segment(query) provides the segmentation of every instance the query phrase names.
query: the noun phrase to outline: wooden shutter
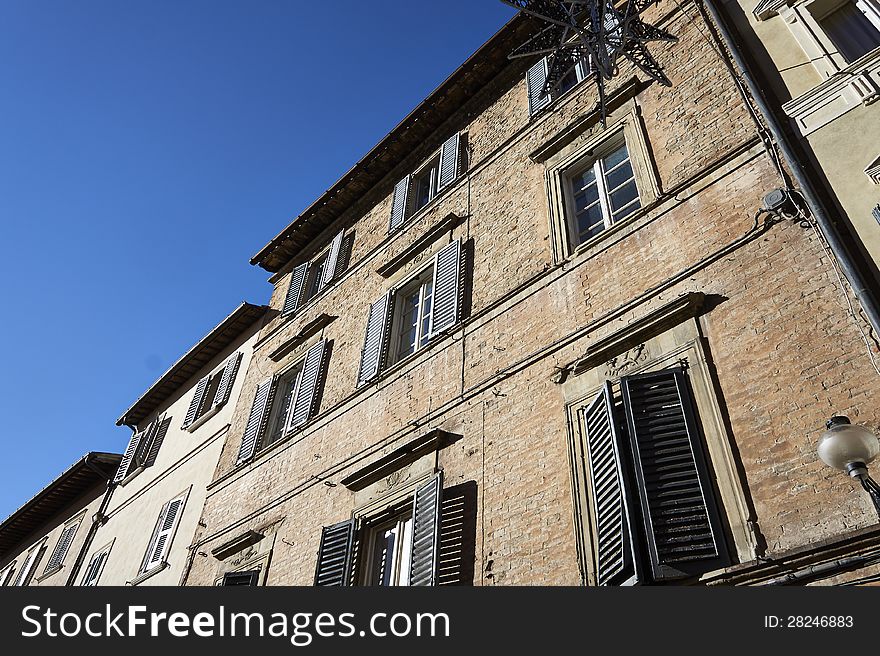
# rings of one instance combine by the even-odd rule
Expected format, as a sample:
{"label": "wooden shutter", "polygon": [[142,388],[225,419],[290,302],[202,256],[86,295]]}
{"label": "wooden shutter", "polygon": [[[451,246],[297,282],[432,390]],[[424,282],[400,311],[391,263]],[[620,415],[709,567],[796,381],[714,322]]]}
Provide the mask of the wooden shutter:
{"label": "wooden shutter", "polygon": [[44,572],[48,572],[60,568],[68,552],[79,525],[79,521],[65,527],[48,561]]}
{"label": "wooden shutter", "polygon": [[160,514],[147,555],[144,571],[148,571],[154,567],[164,562],[168,552],[178,518],[182,510],[184,499],[180,497],[165,504]]}
{"label": "wooden shutter", "polygon": [[435,258],[433,278],[433,298],[430,321],[429,335],[433,336],[457,324],[459,320],[462,288],[461,279],[462,244],[460,239],[451,243],[438,252]]}
{"label": "wooden shutter", "polygon": [[242,352],[236,352],[225,363],[220,382],[212,402],[212,407],[217,407],[223,405],[228,402],[242,358]]}
{"label": "wooden shutter", "polygon": [[109,551],[103,551],[93,556],[85,573],[82,580],[81,585],[87,587],[92,586],[96,586],[99,577],[104,564],[109,554]]}
{"label": "wooden shutter", "polygon": [[183,430],[187,428],[195,422],[199,410],[202,405],[204,398],[210,379],[210,374],[199,380],[192,399],[184,419],[182,426]]}
{"label": "wooden shutter", "polygon": [[627,453],[620,436],[615,418],[614,400],[611,385],[607,383],[596,399],[581,411],[586,440],[590,480],[592,490],[594,518],[596,527],[594,563],[598,585],[632,585],[640,582],[642,577],[638,538],[638,506],[627,476]]}
{"label": "wooden shutter", "polygon": [[677,368],[623,378],[621,384],[631,443],[653,576],[655,580],[680,578],[724,566],[727,558],[709,474],[703,453],[699,432],[684,369]]}
{"label": "wooden shutter", "polygon": [[315,578],[315,586],[345,586],[349,584],[352,565],[352,554],[354,538],[354,520],[348,520],[322,529],[322,534],[318,554]]}
{"label": "wooden shutter", "polygon": [[114,483],[118,483],[126,478],[133,463],[135,463],[135,458],[140,446],[141,441],[147,433],[148,429],[134,434],[131,439],[127,447],[121,460],[114,479]]}
{"label": "wooden shutter", "polygon": [[31,550],[21,569],[20,569],[15,581],[15,586],[27,586],[30,581],[31,575],[36,568],[45,548],[45,544],[43,543]]}
{"label": "wooden shutter", "polygon": [[306,280],[306,275],[309,264],[303,263],[292,270],[291,277],[291,281],[286,294],[282,315],[288,315],[294,312],[298,307],[303,294]]}
{"label": "wooden shutter", "polygon": [[328,285],[338,274],[337,269],[340,263],[340,255],[343,243],[345,233],[343,229],[334,239],[329,250],[322,274],[322,278],[320,286],[322,288]]}
{"label": "wooden shutter", "polygon": [[252,458],[256,450],[258,443],[266,424],[276,383],[274,378],[264,380],[258,385],[250,413],[248,418],[238,456],[237,465]]}
{"label": "wooden shutter", "polygon": [[390,322],[390,310],[392,294],[390,290],[386,295],[374,302],[370,308],[358,377],[358,386],[365,384],[374,378],[380,371],[385,354],[388,340],[388,333]]}
{"label": "wooden shutter", "polygon": [[142,450],[144,454],[142,462],[142,467],[150,467],[154,465],[171,423],[171,417],[160,417],[151,426],[150,433],[145,446]]}
{"label": "wooden shutter", "polygon": [[442,472],[415,490],[413,508],[413,532],[409,584],[413,586],[436,586],[437,572],[438,534],[442,493]]}
{"label": "wooden shutter", "polygon": [[457,133],[442,145],[441,154],[438,187],[438,192],[446,187],[454,181],[459,176],[461,165],[461,133]]}
{"label": "wooden shutter", "polygon": [[408,201],[412,182],[412,176],[408,175],[396,185],[394,190],[392,202],[392,208],[389,231],[390,232],[401,226],[405,221],[409,203]]}
{"label": "wooden shutter", "polygon": [[550,95],[544,93],[548,73],[547,66],[547,59],[543,58],[528,70],[527,75],[527,84],[530,114],[534,115],[549,104],[551,100]]}
{"label": "wooden shutter", "polygon": [[327,352],[327,340],[321,340],[308,350],[296,387],[295,393],[287,424],[286,431],[299,427],[306,423],[316,410],[318,395],[326,365],[325,356]]}
{"label": "wooden shutter", "polygon": [[13,574],[16,561],[12,561],[0,573],[0,587],[6,586],[11,579]]}

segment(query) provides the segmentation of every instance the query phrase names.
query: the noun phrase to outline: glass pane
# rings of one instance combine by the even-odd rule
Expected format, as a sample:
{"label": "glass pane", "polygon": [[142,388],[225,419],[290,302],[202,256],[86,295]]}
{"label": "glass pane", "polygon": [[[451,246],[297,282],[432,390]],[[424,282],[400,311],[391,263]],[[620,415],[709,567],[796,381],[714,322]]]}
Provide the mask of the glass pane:
{"label": "glass pane", "polygon": [[614,216],[614,220],[618,221],[628,216],[640,208],[640,202],[635,200],[631,205],[627,206],[618,212]]}
{"label": "glass pane", "polygon": [[620,186],[634,177],[631,165],[629,161],[625,162],[612,171],[606,174],[606,185],[608,190],[613,190]]}
{"label": "glass pane", "polygon": [[279,386],[276,397],[278,406],[268,438],[267,444],[271,444],[279,440],[283,437],[286,418],[294,395],[296,380],[298,376],[298,370],[286,376],[279,382]]}
{"label": "glass pane", "polygon": [[612,193],[610,198],[612,213],[616,213],[620,209],[627,205],[638,197],[636,186],[634,181],[631,182],[625,185],[618,190]]}
{"label": "glass pane", "polygon": [[406,297],[403,301],[401,308],[400,333],[397,355],[399,359],[414,352],[416,344],[418,321],[418,312],[419,294],[417,292]]}
{"label": "glass pane", "polygon": [[587,187],[592,184],[595,184],[596,177],[594,168],[591,167],[573,178],[573,185],[576,191],[579,191]]}
{"label": "glass pane", "polygon": [[399,577],[397,585],[404,586],[408,586],[410,580],[411,558],[413,531],[413,520],[410,518],[404,522],[402,529]]}
{"label": "glass pane", "polygon": [[601,206],[597,204],[578,216],[577,225],[577,235],[575,241],[575,245],[582,243],[605,229]]}
{"label": "glass pane", "polygon": [[375,585],[384,586],[388,586],[392,585],[392,579],[395,565],[394,558],[397,528],[382,531],[376,536],[375,555],[373,564],[372,579]]}
{"label": "glass pane", "polygon": [[594,183],[575,195],[575,208],[577,213],[584,211],[589,206],[597,202],[599,197],[598,185]]}
{"label": "glass pane", "polygon": [[607,171],[629,158],[626,147],[625,145],[603,159],[603,165],[605,170]]}
{"label": "glass pane", "polygon": [[819,22],[846,61],[850,63],[863,56],[880,45],[880,32],[860,10],[851,2],[847,2]]}
{"label": "glass pane", "polygon": [[421,336],[419,342],[419,348],[427,344],[430,325],[430,317],[432,306],[432,280],[429,279],[427,283],[424,286],[421,317],[422,315]]}
{"label": "glass pane", "polygon": [[431,198],[431,191],[430,170],[428,173],[420,177],[416,180],[415,187],[414,211],[416,211],[427,205]]}

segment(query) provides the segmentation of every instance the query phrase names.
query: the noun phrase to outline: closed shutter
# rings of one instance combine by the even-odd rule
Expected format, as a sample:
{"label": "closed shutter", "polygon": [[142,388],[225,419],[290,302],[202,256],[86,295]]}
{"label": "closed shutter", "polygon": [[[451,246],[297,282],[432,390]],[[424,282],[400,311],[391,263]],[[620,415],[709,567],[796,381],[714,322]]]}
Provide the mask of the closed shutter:
{"label": "closed shutter", "polygon": [[374,378],[380,371],[384,357],[388,339],[387,333],[389,329],[390,320],[391,291],[372,304],[370,308],[358,377],[358,386],[365,384]]}
{"label": "closed shutter", "polygon": [[413,506],[413,532],[409,584],[413,586],[431,586],[436,585],[437,572],[438,534],[442,493],[442,472],[436,475],[432,480],[416,489]]}
{"label": "closed shutter", "polygon": [[147,554],[144,571],[148,571],[161,563],[165,562],[177,520],[182,510],[184,498],[180,497],[169,502],[163,507]]}
{"label": "closed shutter", "polygon": [[294,429],[306,423],[316,410],[318,395],[326,365],[325,358],[327,351],[327,340],[321,340],[308,350],[298,382],[295,395],[286,430]]}
{"label": "closed shutter", "polygon": [[343,229],[334,239],[329,250],[322,274],[321,288],[326,286],[338,275],[337,268],[340,263],[340,255],[345,233]]}
{"label": "closed shutter", "polygon": [[350,575],[352,564],[352,553],[354,537],[354,520],[349,520],[322,529],[322,534],[318,554],[315,578],[315,586],[347,586],[350,582]]}
{"label": "closed shutter", "polygon": [[680,578],[727,565],[727,557],[718,516],[687,381],[683,369],[677,368],[623,378],[621,384],[630,440],[633,453],[653,576],[655,580]]}
{"label": "closed shutter", "polygon": [[45,544],[40,544],[31,551],[20,569],[15,581],[15,586],[28,586],[33,572],[36,568],[45,548]]}
{"label": "closed shutter", "polygon": [[49,572],[57,569],[61,567],[73,540],[79,525],[78,521],[65,527],[48,561],[44,572]]}
{"label": "closed shutter", "polygon": [[433,281],[433,303],[431,313],[429,333],[431,337],[457,324],[459,320],[462,288],[461,279],[462,244],[460,239],[451,243],[438,252],[435,258]]}
{"label": "closed shutter", "polygon": [[154,465],[171,423],[171,417],[161,417],[152,425],[148,439],[147,445],[143,450],[145,454],[143,461],[142,466],[146,467],[150,467]]}
{"label": "closed shutter", "polygon": [[225,363],[220,382],[212,402],[212,407],[217,407],[223,405],[228,402],[242,358],[242,352],[236,352]]}
{"label": "closed shutter", "polygon": [[268,417],[272,393],[275,387],[275,378],[265,380],[258,385],[245,429],[237,460],[237,465],[252,458],[256,450],[258,441],[262,434]]}
{"label": "closed shutter", "polygon": [[441,152],[440,168],[438,186],[438,191],[442,190],[456,179],[460,173],[461,163],[461,133],[457,133],[443,144]]}
{"label": "closed shutter", "polygon": [[12,561],[0,574],[0,587],[6,586],[12,578],[16,561]]}
{"label": "closed shutter", "polygon": [[84,575],[81,585],[86,587],[91,586],[96,586],[103,566],[108,556],[109,551],[102,551],[94,556],[90,562],[88,567]]}
{"label": "closed shutter", "polygon": [[598,585],[630,585],[640,582],[642,576],[636,531],[638,526],[637,503],[631,491],[626,472],[626,451],[621,440],[615,418],[613,393],[610,383],[606,383],[605,387],[593,402],[582,410],[583,425],[586,434],[587,452],[596,526],[594,563]]}
{"label": "closed shutter", "polygon": [[210,379],[210,374],[200,379],[197,385],[192,399],[184,419],[182,428],[185,429],[192,425],[195,421],[199,410],[202,405],[204,398]]}
{"label": "closed shutter", "polygon": [[126,478],[138,452],[141,441],[147,433],[147,429],[133,435],[127,447],[121,460],[114,479],[114,483],[118,483]]}
{"label": "closed shutter", "polygon": [[392,202],[392,208],[389,231],[390,232],[401,226],[404,222],[409,204],[408,202],[412,179],[412,175],[408,175],[395,186]]}
{"label": "closed shutter", "polygon": [[291,281],[286,295],[282,315],[288,315],[294,312],[299,305],[305,287],[306,275],[309,264],[304,263],[294,268],[291,277]]}
{"label": "closed shutter", "polygon": [[551,100],[550,95],[544,93],[546,84],[548,71],[547,66],[547,59],[543,58],[528,70],[527,75],[527,84],[530,114],[534,115],[549,104]]}

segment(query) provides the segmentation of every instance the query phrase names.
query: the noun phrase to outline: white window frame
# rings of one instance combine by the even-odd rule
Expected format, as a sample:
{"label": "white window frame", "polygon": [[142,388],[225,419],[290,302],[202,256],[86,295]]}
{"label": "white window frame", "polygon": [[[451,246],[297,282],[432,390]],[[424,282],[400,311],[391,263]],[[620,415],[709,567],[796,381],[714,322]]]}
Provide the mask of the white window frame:
{"label": "white window frame", "polygon": [[[436,151],[424,162],[420,165],[412,175],[411,186],[411,195],[405,215],[405,221],[419,213],[424,209],[429,206],[439,193],[440,173],[442,162],[442,148]],[[426,174],[429,176],[429,189],[428,198],[422,206],[416,207],[418,193],[418,180]]]}
{"label": "white window frame", "polygon": [[[392,298],[391,341],[388,350],[388,361],[384,368],[393,366],[407,358],[413,356],[428,345],[431,339],[430,332],[430,325],[425,328],[425,320],[429,317],[434,305],[434,266],[432,258],[432,262],[422,268],[415,274],[410,276],[403,282],[396,286]],[[403,304],[406,290],[414,290],[418,284],[419,296],[417,312],[417,330],[415,348],[411,353],[401,354],[400,343],[401,332],[403,328],[402,322],[403,316]],[[424,300],[426,284],[431,284],[431,305],[426,318]]]}
{"label": "white window frame", "polygon": [[[256,453],[284,440],[291,431],[290,424],[292,419],[293,409],[300,385],[305,364],[305,355],[277,374],[276,390],[272,400],[272,405],[269,409],[269,416],[264,433],[260,438],[260,442],[257,446]],[[281,417],[283,397],[279,393],[283,381],[293,378],[290,390],[291,402],[287,408],[285,416]],[[282,423],[280,436],[271,442],[267,441],[279,421]]]}
{"label": "white window frame", "polygon": [[[27,551],[27,555],[23,561],[20,569],[13,582],[13,586],[23,587],[27,586],[34,580],[37,568],[42,557],[42,551],[45,549],[48,536],[42,538]],[[19,580],[23,573],[25,578]]]}
{"label": "white window frame", "polygon": [[0,587],[6,586],[11,584],[14,580],[15,566],[18,560],[13,560],[4,567],[0,572]]}
{"label": "white window frame", "polygon": [[[80,512],[74,517],[65,522],[53,549],[49,554],[49,558],[46,564],[46,566],[40,578],[56,573],[64,567],[64,561],[69,553],[86,512]],[[70,527],[75,525],[77,527],[73,532],[70,543],[66,547],[64,551],[60,556],[60,560],[56,566],[50,567],[51,560],[59,546],[64,534]]]}
{"label": "white window frame", "polygon": [[[189,490],[174,497],[162,506],[149,540],[148,545],[138,572],[140,577],[162,570],[168,565],[168,557],[183,515],[186,509],[186,503],[188,498]],[[176,501],[181,501],[180,506],[172,526],[167,531],[167,539],[164,545],[163,553],[159,561],[153,561],[152,554],[155,550],[155,546],[162,531],[161,526],[165,518],[166,508]]]}
{"label": "white window frame", "polygon": [[412,500],[407,507],[395,512],[393,516],[383,521],[370,522],[365,527],[364,533],[366,540],[365,560],[362,561],[363,567],[362,585],[371,586],[383,585],[377,581],[378,573],[375,568],[378,555],[378,544],[381,534],[390,530],[396,533],[392,562],[393,569],[389,586],[409,586],[409,577],[411,565],[413,531]]}
{"label": "white window frame", "polygon": [[[96,587],[99,581],[105,567],[115,540],[115,539],[108,544],[94,552],[88,562],[88,564],[85,568],[80,584],[83,587]],[[89,583],[87,579],[92,568],[93,563],[103,555],[103,560]]]}

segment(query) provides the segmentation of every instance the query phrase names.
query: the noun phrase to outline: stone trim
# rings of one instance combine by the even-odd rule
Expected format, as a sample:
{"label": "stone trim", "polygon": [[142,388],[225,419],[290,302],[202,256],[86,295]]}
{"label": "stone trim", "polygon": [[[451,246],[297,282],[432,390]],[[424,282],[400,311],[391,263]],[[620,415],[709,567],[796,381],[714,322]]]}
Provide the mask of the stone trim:
{"label": "stone trim", "polygon": [[339,317],[322,313],[301,328],[298,333],[283,342],[275,349],[267,356],[276,363],[280,361],[315,334],[330,324]]}
{"label": "stone trim", "polygon": [[399,254],[376,268],[376,272],[384,278],[388,278],[409,262],[414,259],[416,255],[431,245],[445,232],[454,228],[464,219],[454,213],[449,213],[433,225],[421,236]]}

